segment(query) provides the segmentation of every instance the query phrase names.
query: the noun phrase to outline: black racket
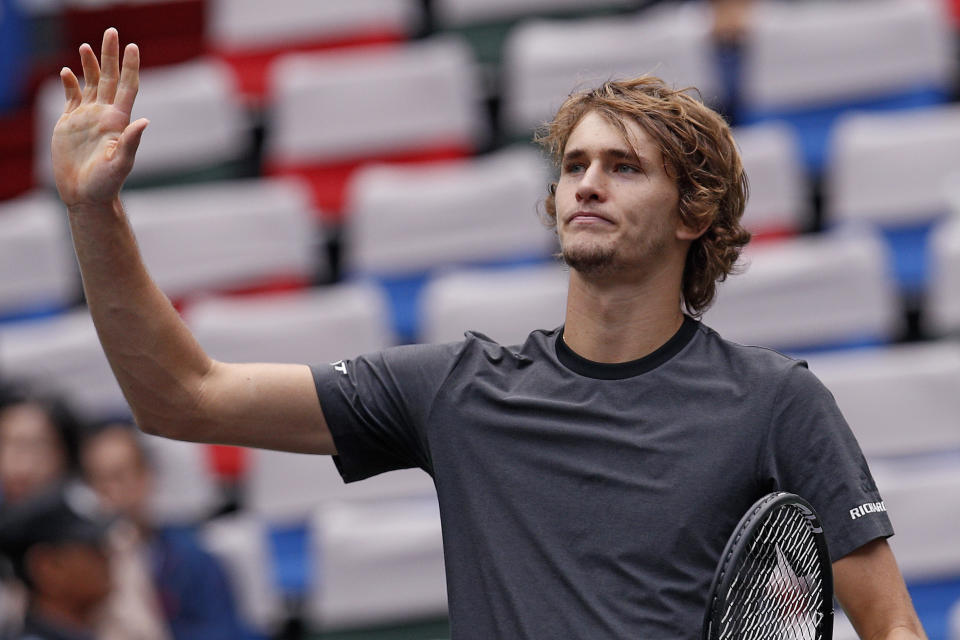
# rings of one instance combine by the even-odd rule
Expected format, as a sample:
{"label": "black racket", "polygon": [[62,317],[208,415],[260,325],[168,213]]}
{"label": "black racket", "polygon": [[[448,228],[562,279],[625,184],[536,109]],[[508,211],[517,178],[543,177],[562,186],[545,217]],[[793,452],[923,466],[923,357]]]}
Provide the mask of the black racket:
{"label": "black racket", "polygon": [[761,498],[743,516],[727,543],[713,579],[703,625],[702,640],[775,640],[788,639],[831,640],[833,629],[833,582],[831,564],[823,531],[818,517],[811,505],[799,496],[777,491]]}

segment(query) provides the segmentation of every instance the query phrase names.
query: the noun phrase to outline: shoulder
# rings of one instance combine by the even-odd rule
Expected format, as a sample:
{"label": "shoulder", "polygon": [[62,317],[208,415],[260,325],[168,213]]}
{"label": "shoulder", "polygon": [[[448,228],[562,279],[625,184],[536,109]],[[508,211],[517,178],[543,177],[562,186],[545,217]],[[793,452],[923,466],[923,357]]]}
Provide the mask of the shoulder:
{"label": "shoulder", "polygon": [[703,359],[707,365],[729,371],[732,375],[745,380],[754,380],[768,384],[772,382],[782,383],[786,380],[812,378],[805,361],[785,354],[766,346],[740,344],[723,338],[714,330],[701,322],[698,327],[695,352],[696,357]]}

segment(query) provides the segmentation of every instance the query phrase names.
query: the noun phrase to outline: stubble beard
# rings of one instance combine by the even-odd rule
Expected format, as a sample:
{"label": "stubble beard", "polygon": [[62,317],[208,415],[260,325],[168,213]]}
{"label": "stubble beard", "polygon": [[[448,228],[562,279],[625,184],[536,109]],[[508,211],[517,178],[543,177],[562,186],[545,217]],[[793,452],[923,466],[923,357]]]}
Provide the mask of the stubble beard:
{"label": "stubble beard", "polygon": [[614,243],[591,243],[583,245],[562,246],[560,254],[565,264],[583,276],[592,279],[600,277],[608,277],[626,272],[642,272],[644,268],[656,263],[666,253],[666,242],[655,236],[644,241],[645,246],[632,258],[618,254]]}
{"label": "stubble beard", "polygon": [[600,246],[594,245],[585,247],[562,247],[561,256],[565,264],[582,275],[588,277],[602,276],[616,271],[615,253],[612,246]]}

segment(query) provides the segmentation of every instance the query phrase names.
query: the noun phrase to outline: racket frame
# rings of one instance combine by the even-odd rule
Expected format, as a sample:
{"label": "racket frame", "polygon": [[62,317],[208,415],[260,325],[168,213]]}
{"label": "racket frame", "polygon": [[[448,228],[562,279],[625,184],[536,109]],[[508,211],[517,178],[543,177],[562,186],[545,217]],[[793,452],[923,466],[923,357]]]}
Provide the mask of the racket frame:
{"label": "racket frame", "polygon": [[833,583],[832,568],[828,548],[819,517],[810,503],[798,495],[787,492],[772,492],[757,500],[742,517],[726,543],[711,584],[703,625],[701,640],[717,640],[713,627],[714,620],[722,613],[720,595],[727,592],[735,575],[731,570],[743,552],[745,544],[759,524],[763,522],[771,511],[786,504],[793,505],[800,509],[812,530],[821,567],[822,587],[825,595],[821,609],[823,616],[820,626],[822,633],[817,640],[832,640],[834,610],[833,603]]}

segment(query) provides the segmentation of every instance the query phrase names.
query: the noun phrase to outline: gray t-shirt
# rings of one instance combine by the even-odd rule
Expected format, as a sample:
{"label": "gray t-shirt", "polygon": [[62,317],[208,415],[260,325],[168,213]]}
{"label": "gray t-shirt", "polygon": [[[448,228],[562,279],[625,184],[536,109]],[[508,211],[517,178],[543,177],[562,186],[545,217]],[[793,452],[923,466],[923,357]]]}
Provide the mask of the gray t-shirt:
{"label": "gray t-shirt", "polygon": [[397,468],[421,467],[433,476],[436,485],[442,521],[452,637],[457,640],[576,638],[587,640],[614,638],[673,639],[698,637],[710,581],[726,540],[744,511],[763,494],[775,490],[791,491],[808,499],[821,514],[833,560],[875,538],[893,534],[885,512],[860,507],[882,502],[860,450],[830,394],[803,363],[767,349],[735,345],[688,317],[677,334],[657,351],[638,361],[604,365],[580,358],[561,341],[562,329],[532,332],[522,346],[506,347],[474,332],[457,344],[403,346],[313,369],[317,391],[338,450],[336,465],[348,483]]}

